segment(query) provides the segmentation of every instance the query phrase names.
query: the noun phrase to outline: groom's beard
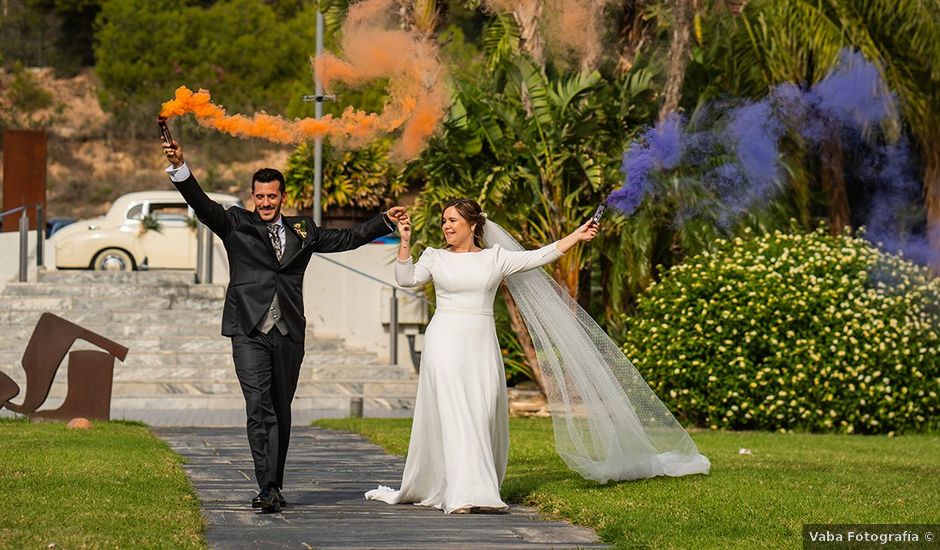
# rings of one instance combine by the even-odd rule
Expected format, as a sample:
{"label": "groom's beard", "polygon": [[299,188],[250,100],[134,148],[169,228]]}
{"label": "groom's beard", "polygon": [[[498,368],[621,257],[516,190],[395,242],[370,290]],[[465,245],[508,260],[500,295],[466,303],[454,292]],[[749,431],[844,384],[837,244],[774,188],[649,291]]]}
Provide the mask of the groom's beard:
{"label": "groom's beard", "polygon": [[279,218],[280,212],[280,204],[276,207],[265,208],[263,207],[258,207],[259,214],[263,221],[268,222],[273,222]]}

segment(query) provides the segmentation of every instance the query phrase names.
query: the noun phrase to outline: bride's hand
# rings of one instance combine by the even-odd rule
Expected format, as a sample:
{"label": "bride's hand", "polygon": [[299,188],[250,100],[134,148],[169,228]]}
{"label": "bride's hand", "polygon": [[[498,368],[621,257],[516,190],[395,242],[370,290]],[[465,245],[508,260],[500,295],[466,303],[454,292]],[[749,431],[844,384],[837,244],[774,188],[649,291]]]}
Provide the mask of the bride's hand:
{"label": "bride's hand", "polygon": [[580,227],[573,233],[576,237],[578,241],[589,241],[596,237],[600,226],[592,221],[588,221]]}
{"label": "bride's hand", "polygon": [[401,240],[402,244],[407,246],[408,243],[410,243],[411,233],[411,228],[410,221],[407,217],[398,221],[397,227]]}

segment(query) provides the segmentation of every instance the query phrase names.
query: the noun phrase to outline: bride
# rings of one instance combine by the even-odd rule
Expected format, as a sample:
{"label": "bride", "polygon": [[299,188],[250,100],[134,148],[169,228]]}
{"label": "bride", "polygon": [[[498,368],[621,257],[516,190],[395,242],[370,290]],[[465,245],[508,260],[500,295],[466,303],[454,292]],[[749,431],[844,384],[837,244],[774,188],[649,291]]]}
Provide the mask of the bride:
{"label": "bride", "polygon": [[526,252],[496,224],[487,220],[476,201],[460,198],[447,204],[440,219],[447,246],[441,249],[427,248],[415,264],[410,253],[411,224],[399,223],[401,243],[395,268],[396,282],[407,288],[434,282],[437,308],[426,330],[410,444],[400,490],[382,486],[365,494],[366,498],[391,504],[410,503],[439,508],[447,514],[506,510],[499,492],[508,461],[508,408],[503,365],[493,317],[493,303],[498,286],[505,278],[536,345],[555,426],[556,450],[569,465],[585,477],[601,481],[708,472],[708,461],[615,346],[583,310],[538,267],[556,260],[579,242],[594,239],[598,227],[589,221],[562,239],[538,249]]}

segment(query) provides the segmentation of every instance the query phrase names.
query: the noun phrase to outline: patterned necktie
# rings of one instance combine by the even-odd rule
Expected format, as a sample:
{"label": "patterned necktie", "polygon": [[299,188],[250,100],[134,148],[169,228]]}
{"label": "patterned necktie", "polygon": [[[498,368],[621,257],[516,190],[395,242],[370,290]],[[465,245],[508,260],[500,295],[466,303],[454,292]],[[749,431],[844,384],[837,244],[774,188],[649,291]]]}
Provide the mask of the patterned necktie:
{"label": "patterned necktie", "polygon": [[279,235],[279,228],[278,224],[271,223],[267,226],[273,247],[274,247],[278,261],[280,261],[283,253],[283,249]]}

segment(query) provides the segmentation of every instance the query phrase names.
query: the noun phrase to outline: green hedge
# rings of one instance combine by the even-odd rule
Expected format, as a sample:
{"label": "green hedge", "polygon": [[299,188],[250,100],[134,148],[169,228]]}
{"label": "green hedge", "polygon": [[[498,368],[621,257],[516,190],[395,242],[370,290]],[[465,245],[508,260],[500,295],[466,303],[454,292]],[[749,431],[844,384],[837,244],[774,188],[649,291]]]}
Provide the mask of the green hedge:
{"label": "green hedge", "polygon": [[627,335],[623,349],[661,398],[685,421],[710,428],[888,433],[938,430],[940,405],[940,279],[931,278],[927,270],[898,256],[887,254],[855,235],[829,236],[824,226],[809,234],[774,233],[756,237],[747,230],[743,238],[718,242],[716,248],[669,270],[639,301],[636,316],[626,319]]}

